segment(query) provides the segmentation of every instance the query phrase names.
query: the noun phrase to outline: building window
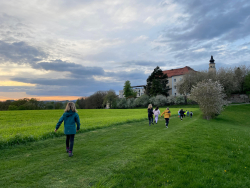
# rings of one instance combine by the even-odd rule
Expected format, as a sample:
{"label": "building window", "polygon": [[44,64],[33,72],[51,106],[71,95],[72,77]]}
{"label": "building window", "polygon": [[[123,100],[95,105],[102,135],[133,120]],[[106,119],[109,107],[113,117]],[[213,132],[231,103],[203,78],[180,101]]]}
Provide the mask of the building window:
{"label": "building window", "polygon": [[174,79],[174,82],[176,82],[176,79]]}
{"label": "building window", "polygon": [[176,92],[175,95],[176,97]]}
{"label": "building window", "polygon": [[183,78],[180,78],[180,82],[182,79]]}
{"label": "building window", "polygon": [[167,89],[169,89],[169,86],[167,86]]}
{"label": "building window", "polygon": [[175,89],[178,87],[174,86],[174,90]]}

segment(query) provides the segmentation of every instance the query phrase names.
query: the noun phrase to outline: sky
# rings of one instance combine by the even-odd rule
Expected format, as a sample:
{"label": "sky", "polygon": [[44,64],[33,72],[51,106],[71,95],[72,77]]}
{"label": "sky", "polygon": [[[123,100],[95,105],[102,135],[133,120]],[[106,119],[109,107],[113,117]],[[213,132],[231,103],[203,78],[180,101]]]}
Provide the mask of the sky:
{"label": "sky", "polygon": [[112,89],[116,91],[122,90],[126,80],[130,81],[132,86],[146,84],[146,79],[157,65],[163,70],[173,69],[188,66],[196,70],[207,70],[211,54],[214,58],[216,68],[225,67],[233,67],[241,65],[250,66],[250,0],[229,0],[225,1],[211,0],[111,0],[10,0],[0,0],[0,100],[15,99],[27,97],[33,97],[41,99],[58,99],[77,98],[90,95],[98,91],[106,91]]}

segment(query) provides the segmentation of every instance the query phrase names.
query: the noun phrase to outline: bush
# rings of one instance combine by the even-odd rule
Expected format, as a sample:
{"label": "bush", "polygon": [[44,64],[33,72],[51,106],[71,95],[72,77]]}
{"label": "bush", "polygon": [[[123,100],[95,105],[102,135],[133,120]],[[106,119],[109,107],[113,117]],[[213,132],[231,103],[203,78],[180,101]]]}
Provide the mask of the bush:
{"label": "bush", "polygon": [[8,110],[18,110],[18,107],[14,105],[9,105]]}
{"label": "bush", "polygon": [[157,106],[163,106],[167,105],[168,101],[167,97],[163,95],[157,95],[154,100],[154,105]]}
{"label": "bush", "polygon": [[122,98],[118,100],[117,101],[117,106],[116,104],[117,108],[122,109],[126,108],[127,104],[125,103],[127,103],[126,98]]}
{"label": "bush", "polygon": [[149,96],[145,94],[135,100],[135,103],[137,107],[147,107],[150,102],[149,101]]}
{"label": "bush", "polygon": [[176,99],[175,104],[184,104],[185,102],[185,97],[183,96],[177,96]]}
{"label": "bush", "polygon": [[193,86],[191,90],[191,92],[190,99],[196,101],[199,105],[200,108],[204,115],[204,118],[208,120],[220,114],[223,109],[224,105],[227,105],[227,101],[223,99],[227,96],[224,92],[224,89],[221,84],[217,81],[215,81],[215,82],[210,79],[198,83],[197,86]]}
{"label": "bush", "polygon": [[134,108],[135,106],[135,99],[133,98],[129,98],[128,100],[127,98],[126,104],[126,108]]}
{"label": "bush", "polygon": [[176,104],[176,97],[174,96],[169,96],[167,99],[169,104]]}

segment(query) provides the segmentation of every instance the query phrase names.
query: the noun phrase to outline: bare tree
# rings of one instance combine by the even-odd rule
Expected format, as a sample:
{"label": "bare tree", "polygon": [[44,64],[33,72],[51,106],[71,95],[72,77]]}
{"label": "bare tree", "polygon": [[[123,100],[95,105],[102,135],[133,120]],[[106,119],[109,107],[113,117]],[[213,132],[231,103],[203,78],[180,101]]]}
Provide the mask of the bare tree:
{"label": "bare tree", "polygon": [[217,81],[223,86],[225,93],[228,97],[231,93],[242,93],[243,91],[243,87],[245,78],[250,69],[245,66],[239,66],[241,67],[229,68],[221,68],[215,72],[213,71],[190,72],[184,75],[182,81],[180,81],[177,85],[177,90],[180,94],[185,95],[186,95],[190,94],[191,90],[192,87],[197,85],[197,83],[207,79],[211,79],[213,81]]}

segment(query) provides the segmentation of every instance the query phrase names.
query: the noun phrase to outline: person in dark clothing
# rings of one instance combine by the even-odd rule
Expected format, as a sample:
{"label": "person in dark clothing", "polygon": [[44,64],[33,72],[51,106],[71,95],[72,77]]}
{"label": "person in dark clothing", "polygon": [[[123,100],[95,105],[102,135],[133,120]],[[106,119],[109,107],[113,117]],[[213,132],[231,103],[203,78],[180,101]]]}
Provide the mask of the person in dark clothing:
{"label": "person in dark clothing", "polygon": [[192,110],[190,113],[190,118],[192,118],[193,114]]}
{"label": "person in dark clothing", "polygon": [[[62,123],[64,120],[64,133],[66,136],[66,152],[68,153],[69,157],[73,156],[73,151],[74,139],[76,132],[78,132],[80,128],[80,122],[79,115],[75,112],[77,112],[75,105],[73,102],[69,102],[66,107],[65,109],[65,113],[62,115],[57,124],[55,130],[56,133]],[[76,125],[77,123],[77,127],[76,129]]]}
{"label": "person in dark clothing", "polygon": [[184,114],[184,112],[182,108],[180,111],[180,117],[181,121],[182,121]]}
{"label": "person in dark clothing", "polygon": [[148,114],[149,126],[151,126],[151,123],[154,124],[153,121],[153,109],[152,104],[149,104],[148,107]]}

